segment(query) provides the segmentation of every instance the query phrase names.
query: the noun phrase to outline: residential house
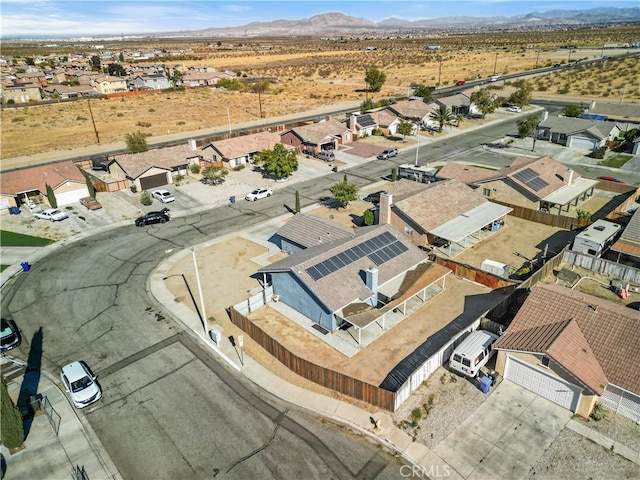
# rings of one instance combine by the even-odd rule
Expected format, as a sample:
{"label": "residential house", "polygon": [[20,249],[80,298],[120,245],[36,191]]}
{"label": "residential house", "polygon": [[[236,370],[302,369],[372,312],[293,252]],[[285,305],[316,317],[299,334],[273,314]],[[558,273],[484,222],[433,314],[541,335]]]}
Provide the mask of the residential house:
{"label": "residential house", "polygon": [[313,247],[322,244],[330,243],[334,241],[353,237],[354,233],[353,229],[335,222],[335,221],[312,215],[308,215],[301,213],[296,213],[287,223],[276,232],[275,241],[283,252],[290,254],[296,253],[304,249]]}
{"label": "residential house", "polygon": [[544,157],[537,159],[518,157],[510,166],[497,170],[492,170],[449,162],[438,172],[438,178],[443,179],[455,178],[475,188],[481,189],[482,195],[491,200],[538,210],[543,209],[560,214],[580,205],[592,196],[598,181],[582,177],[577,173],[551,157]]}
{"label": "residential house", "polygon": [[31,203],[43,203],[50,205],[47,195],[47,186],[52,188],[58,207],[72,204],[89,195],[86,179],[78,167],[71,161],[59,162],[0,173],[0,213],[6,213],[8,208]]}
{"label": "residential house", "polygon": [[372,114],[361,114],[358,112],[353,112],[349,117],[347,124],[348,128],[357,136],[355,137],[360,137],[372,135],[374,130],[379,127],[374,119]]}
{"label": "residential house", "polygon": [[559,285],[536,284],[506,331],[492,346],[497,351],[496,370],[500,375],[586,418],[591,412],[596,401],[636,422],[640,421],[640,331],[640,312],[588,294]]}
{"label": "residential house", "polygon": [[66,81],[72,82],[76,82],[81,85],[93,85],[100,76],[103,76],[98,72],[82,70],[71,70],[66,72],[65,71]]}
{"label": "residential house", "polygon": [[369,112],[369,114],[380,130],[386,135],[395,135],[397,131],[398,126],[400,122],[400,119],[397,114],[386,108],[384,108]]}
{"label": "residential house", "polygon": [[147,74],[138,75],[134,77],[132,83],[136,89],[143,89],[158,90],[171,88],[172,86],[171,82],[165,75],[157,73],[145,73]]}
{"label": "residential house", "polygon": [[426,184],[403,179],[395,183],[387,192],[380,195],[378,220],[379,224],[389,224],[408,238],[416,245],[426,249],[438,248],[441,253],[453,256],[482,241],[505,224],[507,214],[513,210],[508,207],[490,202],[474,189],[457,180],[451,180]]}
{"label": "residential house", "polygon": [[400,102],[390,105],[385,108],[404,120],[410,121],[417,124],[426,125],[429,123],[429,115],[433,108],[435,103],[426,104],[422,99],[415,99],[404,102]]}
{"label": "residential house", "polygon": [[280,134],[281,142],[284,146],[294,148],[300,153],[314,154],[324,150],[337,149],[339,145],[350,143],[353,139],[353,134],[349,128],[344,124],[328,116],[327,118],[319,122],[313,124],[300,126],[286,131]]}
{"label": "residential house", "polygon": [[1,90],[2,94],[2,99],[5,104],[11,102],[16,103],[28,103],[34,101],[38,101],[42,100],[40,89],[40,85],[31,83],[23,84],[14,83],[12,86],[2,86]]}
{"label": "residential house", "polygon": [[630,264],[640,269],[640,208],[637,208],[626,226],[622,232],[618,240],[612,245],[611,250],[616,253],[618,262],[622,261],[626,264]]}
{"label": "residential house", "polygon": [[133,188],[139,191],[151,189],[173,183],[174,177],[180,175],[187,175],[191,164],[199,164],[201,157],[195,148],[195,141],[189,144],[148,150],[148,151],[134,154],[130,153],[110,156],[106,165],[109,173],[114,180],[128,180]]}
{"label": "residential house", "polygon": [[565,117],[550,117],[538,124],[536,138],[540,140],[545,140],[572,148],[586,150],[595,150],[604,146],[607,140],[612,140],[617,137],[619,130],[614,122],[597,121],[579,118]]}
{"label": "residential house", "polygon": [[466,115],[470,113],[478,113],[474,106],[473,112],[471,109],[471,104],[470,97],[462,93],[456,93],[456,94],[444,97],[439,98],[434,102],[439,106],[445,105],[451,111],[454,116],[459,114]]}
{"label": "residential house", "polygon": [[51,85],[43,89],[46,95],[53,98],[68,99],[94,95],[97,93],[95,89],[89,85],[68,86],[66,85]]}
{"label": "residential house", "polygon": [[276,144],[280,142],[280,135],[269,132],[260,132],[255,134],[243,135],[226,139],[215,141],[201,147],[202,158],[211,162],[224,162],[228,168],[234,168],[249,163],[253,163],[253,157],[262,150],[271,150]]}
{"label": "residential house", "polygon": [[33,72],[19,73],[16,74],[16,83],[21,84],[35,84],[42,88],[46,87],[48,84],[45,73],[41,71],[31,71]]}
{"label": "residential house", "polygon": [[186,74],[182,78],[182,85],[187,87],[210,86],[216,85],[220,78],[220,74],[213,72],[191,72]]}
{"label": "residential house", "polygon": [[103,76],[95,78],[94,86],[96,90],[100,93],[105,95],[127,91],[127,82],[126,78],[115,76]]}
{"label": "residential house", "polygon": [[426,290],[440,282],[439,291],[444,290],[444,277],[451,272],[447,268],[429,263],[426,255],[403,236],[394,231],[390,225],[375,225],[355,229],[353,236],[319,244],[302,250],[259,270],[265,285],[270,283],[279,302],[284,303],[330,333],[342,328],[356,328],[358,337],[357,343],[361,345],[360,335],[362,330],[375,324],[384,325],[384,316],[396,309],[405,312],[406,301],[418,297],[424,303]]}

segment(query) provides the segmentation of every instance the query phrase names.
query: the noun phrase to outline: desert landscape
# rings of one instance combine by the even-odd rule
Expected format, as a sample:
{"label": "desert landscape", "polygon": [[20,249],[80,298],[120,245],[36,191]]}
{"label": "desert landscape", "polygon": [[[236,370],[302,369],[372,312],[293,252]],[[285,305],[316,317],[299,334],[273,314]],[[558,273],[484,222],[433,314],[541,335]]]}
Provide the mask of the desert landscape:
{"label": "desert landscape", "polygon": [[[229,91],[213,87],[186,88],[121,98],[82,100],[24,107],[2,109],[1,156],[7,158],[57,150],[63,150],[97,144],[90,115],[94,118],[101,144],[122,141],[126,134],[139,131],[152,136],[226,126],[259,119],[262,106],[262,117],[267,118],[306,111],[315,107],[349,101],[362,102],[368,97],[376,101],[410,95],[410,84],[450,86],[459,80],[475,80],[489,77],[494,71],[502,75],[529,69],[628,52],[603,50],[602,46],[609,41],[628,41],[639,36],[637,25],[611,28],[548,32],[501,32],[489,34],[460,34],[437,38],[378,38],[367,41],[342,42],[325,39],[256,39],[205,44],[193,41],[169,45],[190,51],[181,58],[167,58],[163,63],[182,66],[207,65],[222,71],[233,71],[240,77],[254,79],[272,79],[268,89],[260,96],[250,91]],[[640,100],[640,64],[635,57],[620,57],[593,65],[555,71],[529,79],[536,97],[556,97],[586,103],[592,99],[632,102]],[[366,92],[364,79],[367,68],[377,68],[388,77],[380,93]],[[7,45],[3,53],[15,56],[34,55],[33,46]],[[127,49],[164,46],[157,43],[120,42],[104,48]],[[509,82],[498,81],[487,85],[499,95]],[[438,44],[440,50],[424,50],[427,44]],[[562,48],[568,44],[582,46],[578,48]]]}

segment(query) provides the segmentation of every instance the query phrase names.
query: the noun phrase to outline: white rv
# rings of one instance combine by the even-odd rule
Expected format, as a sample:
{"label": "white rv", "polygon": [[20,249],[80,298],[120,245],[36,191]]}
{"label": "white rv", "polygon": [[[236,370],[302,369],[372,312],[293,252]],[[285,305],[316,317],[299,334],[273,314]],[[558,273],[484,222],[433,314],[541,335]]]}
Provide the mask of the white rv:
{"label": "white rv", "polygon": [[464,375],[471,377],[476,377],[481,367],[485,365],[488,361],[495,353],[492,348],[492,344],[498,339],[498,335],[484,330],[479,330],[471,333],[456,347],[450,358],[449,363],[450,368]]}
{"label": "white rv", "polygon": [[572,250],[585,253],[600,257],[615,241],[622,228],[621,225],[603,220],[597,220],[576,236],[573,245]]}

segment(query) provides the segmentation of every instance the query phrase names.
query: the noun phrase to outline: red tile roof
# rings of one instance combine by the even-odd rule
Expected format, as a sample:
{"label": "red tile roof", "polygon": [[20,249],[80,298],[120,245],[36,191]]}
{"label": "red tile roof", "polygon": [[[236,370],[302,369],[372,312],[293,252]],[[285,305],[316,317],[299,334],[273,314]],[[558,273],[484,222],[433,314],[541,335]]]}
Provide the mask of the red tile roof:
{"label": "red tile roof", "polygon": [[495,348],[500,349],[545,353],[594,392],[598,393],[600,385],[606,385],[606,380],[631,392],[640,393],[640,313],[621,305],[558,285],[539,284],[533,287],[529,296],[505,333],[495,344]]}
{"label": "red tile roof", "polygon": [[0,192],[5,195],[16,195],[25,192],[38,191],[42,193],[46,193],[46,184],[50,185],[54,190],[65,182],[69,181],[85,183],[85,178],[78,167],[71,161],[67,161],[51,164],[38,166],[6,172],[0,174]]}

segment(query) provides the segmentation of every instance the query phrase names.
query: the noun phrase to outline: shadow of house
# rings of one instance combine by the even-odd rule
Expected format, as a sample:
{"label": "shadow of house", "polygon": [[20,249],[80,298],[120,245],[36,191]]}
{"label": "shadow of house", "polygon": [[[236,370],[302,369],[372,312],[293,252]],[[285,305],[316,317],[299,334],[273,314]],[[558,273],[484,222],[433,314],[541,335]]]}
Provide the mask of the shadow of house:
{"label": "shadow of house", "polygon": [[31,341],[26,370],[20,389],[17,402],[17,406],[23,417],[24,437],[26,441],[29,434],[36,408],[34,408],[33,399],[38,396],[38,390],[41,373],[43,340],[42,326],[34,334]]}

